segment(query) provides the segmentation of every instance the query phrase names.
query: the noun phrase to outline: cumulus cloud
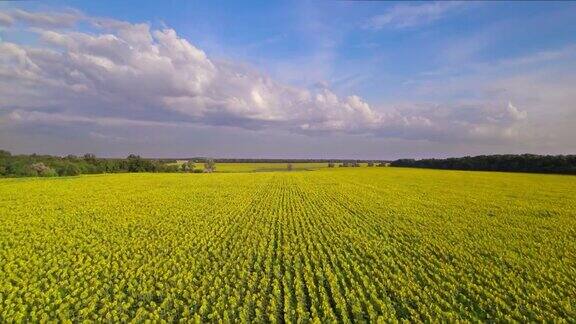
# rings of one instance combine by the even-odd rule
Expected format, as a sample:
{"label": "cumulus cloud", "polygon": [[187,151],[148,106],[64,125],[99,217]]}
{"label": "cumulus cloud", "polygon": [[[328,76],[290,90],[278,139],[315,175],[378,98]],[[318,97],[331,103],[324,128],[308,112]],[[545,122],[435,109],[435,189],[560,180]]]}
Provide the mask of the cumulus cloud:
{"label": "cumulus cloud", "polygon": [[385,13],[373,17],[365,24],[365,28],[377,30],[387,27],[397,28],[398,29],[414,27],[428,24],[442,18],[451,11],[463,5],[463,2],[455,1],[437,1],[439,2],[434,2],[415,5],[411,4],[400,4],[393,7]]}
{"label": "cumulus cloud", "polygon": [[[444,141],[458,139],[512,138],[516,133],[516,124],[527,118],[527,113],[513,105],[500,102],[474,106],[429,106],[422,109],[378,109],[358,96],[338,96],[326,86],[315,87],[311,89],[286,85],[242,63],[211,59],[205,52],[177,34],[173,29],[153,29],[147,24],[135,24],[109,19],[86,17],[76,12],[60,14],[32,13],[19,10],[0,15],[0,20],[47,28],[29,30],[39,34],[39,44],[27,45],[6,42],[0,43],[0,118],[5,123],[91,123],[109,126],[166,127],[200,124],[233,126],[248,129],[272,128],[307,134],[334,132]],[[94,26],[90,32],[82,32],[70,27],[82,19]],[[422,11],[429,12],[429,16],[438,16],[442,10],[430,8]],[[443,4],[427,4],[422,6],[446,6]],[[413,16],[423,16],[410,11]]]}

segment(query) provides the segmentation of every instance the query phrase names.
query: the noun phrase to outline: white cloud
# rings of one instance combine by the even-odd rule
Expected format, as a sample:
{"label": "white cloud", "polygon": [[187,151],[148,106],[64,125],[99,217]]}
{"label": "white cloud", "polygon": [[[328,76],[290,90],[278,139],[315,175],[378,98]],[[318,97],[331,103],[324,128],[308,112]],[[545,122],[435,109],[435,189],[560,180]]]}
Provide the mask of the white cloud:
{"label": "white cloud", "polygon": [[141,127],[189,127],[194,125],[192,123],[180,122],[158,121],[144,120],[113,117],[99,117],[75,115],[59,113],[48,113],[40,111],[17,110],[13,110],[5,116],[0,119],[0,121],[7,122],[33,123],[64,124],[74,123],[75,124],[93,124],[101,126],[124,127],[130,127],[134,126]]}
{"label": "white cloud", "polygon": [[451,11],[463,5],[465,3],[458,1],[436,1],[417,5],[411,4],[400,4],[393,7],[385,13],[373,17],[365,24],[365,28],[377,30],[387,27],[397,28],[398,29],[414,27],[428,24],[442,18]]}
{"label": "white cloud", "polygon": [[2,21],[7,21],[11,24],[18,21],[29,26],[43,27],[48,28],[70,27],[74,26],[77,22],[83,18],[83,16],[80,12],[73,10],[68,10],[64,12],[30,12],[18,9],[12,11],[4,14],[0,13],[0,25]]}
{"label": "white cloud", "polygon": [[0,13],[0,26],[10,26],[14,23],[14,19],[9,15],[5,13],[1,12]]}
{"label": "white cloud", "polygon": [[[15,11],[10,17],[25,24],[64,27],[82,18],[96,27],[90,32],[80,32],[73,29],[29,29],[40,35],[40,43],[34,46],[3,42],[0,46],[0,118],[9,123],[90,123],[109,126],[145,127],[183,126],[197,124],[233,126],[249,129],[271,128],[306,134],[334,132],[441,141],[499,139],[511,139],[510,134],[517,134],[516,124],[527,118],[527,113],[504,101],[481,105],[461,106],[457,105],[427,106],[423,109],[399,109],[394,112],[384,113],[356,95],[341,97],[326,87],[302,88],[285,85],[254,69],[240,63],[215,60],[171,29],[152,30],[148,24],[133,24],[115,20],[84,17],[80,14],[46,14]],[[423,11],[439,14],[439,9],[428,9]]]}
{"label": "white cloud", "polygon": [[527,116],[527,112],[525,111],[521,111],[510,102],[508,104],[508,109],[507,109],[509,116],[515,120],[522,120],[526,118]]}

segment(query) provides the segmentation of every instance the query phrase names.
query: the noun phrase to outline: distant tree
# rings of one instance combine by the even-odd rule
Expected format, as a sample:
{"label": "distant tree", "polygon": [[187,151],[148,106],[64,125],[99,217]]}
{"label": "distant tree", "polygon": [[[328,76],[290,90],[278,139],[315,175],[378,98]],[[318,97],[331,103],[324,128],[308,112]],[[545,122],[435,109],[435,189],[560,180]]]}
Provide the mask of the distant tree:
{"label": "distant tree", "polygon": [[49,168],[50,167],[46,166],[43,162],[37,162],[39,163],[34,163],[30,165],[30,168],[35,171],[39,174],[39,173],[43,172]]}
{"label": "distant tree", "polygon": [[336,165],[332,162],[329,162],[328,165],[329,168],[334,168],[335,166]]}
{"label": "distant tree", "polygon": [[95,164],[97,163],[97,159],[95,154],[90,153],[86,153],[85,155],[84,153],[83,159],[87,162],[91,164]]}
{"label": "distant tree", "polygon": [[10,163],[10,159],[11,155],[10,152],[4,150],[0,150],[0,176],[7,175],[9,174],[8,165]]}
{"label": "distant tree", "polygon": [[142,160],[140,156],[132,154],[130,154],[127,158],[127,171],[130,172],[139,172],[143,171],[141,167],[141,160]]}
{"label": "distant tree", "polygon": [[53,177],[58,176],[58,174],[53,168],[49,168],[39,174],[42,177]]}
{"label": "distant tree", "polygon": [[181,164],[183,165],[180,166],[180,170],[184,172],[193,172],[195,167],[195,163],[192,161],[187,161]]}
{"label": "distant tree", "polygon": [[[0,155],[0,172],[2,176],[13,176],[17,177],[26,176],[37,176],[40,174],[30,166],[31,164],[38,163],[42,163],[46,166],[54,170],[59,175],[90,174],[107,173],[130,172],[182,172],[181,165],[176,165],[176,159],[162,159],[156,160],[146,159],[136,155],[132,155],[128,157],[115,159],[109,158],[98,158],[93,154],[87,154],[77,157],[70,155],[63,157],[36,154],[26,155],[9,155],[7,151],[2,151]],[[228,162],[281,163],[293,165],[293,170],[298,169],[293,163],[333,163],[334,167],[343,161],[338,160],[306,159],[278,159],[274,160],[250,159],[225,159],[221,160],[213,160],[216,164],[220,161]],[[204,172],[203,168],[191,168],[195,163],[189,159],[190,172]],[[208,167],[206,171],[211,172],[215,170],[214,164],[210,163],[213,167]],[[44,175],[52,175],[53,171],[40,171]],[[202,164],[205,160],[204,158],[200,158]],[[346,164],[350,166],[350,160]]]}
{"label": "distant tree", "polygon": [[43,163],[41,162],[37,162],[39,163],[34,163],[30,165],[30,168],[35,171],[38,176],[47,177],[56,176],[58,175],[55,170],[47,166]]}
{"label": "distant tree", "polygon": [[170,173],[174,173],[179,172],[181,171],[181,167],[179,165],[171,164],[164,164],[158,163],[157,170],[156,169],[157,172]]}
{"label": "distant tree", "polygon": [[72,163],[65,163],[65,164],[56,169],[58,175],[63,176],[75,176],[81,174],[81,170],[80,169],[76,164]]}
{"label": "distant tree", "polygon": [[287,165],[287,169],[288,171],[292,171],[293,169],[293,164],[292,163],[288,163]]}
{"label": "distant tree", "polygon": [[214,172],[216,168],[216,165],[213,159],[206,159],[204,163],[204,172],[209,173]]}
{"label": "distant tree", "polygon": [[368,167],[373,167],[374,166],[374,162],[373,161],[369,161],[367,164]]}
{"label": "distant tree", "polygon": [[127,172],[156,172],[160,169],[157,162],[148,160],[142,158],[138,155],[130,154],[127,158]]}
{"label": "distant tree", "polygon": [[35,170],[29,165],[25,166],[19,165],[13,165],[11,168],[10,173],[16,176],[29,177],[33,177],[38,176],[38,172]]}
{"label": "distant tree", "polygon": [[11,157],[11,153],[8,151],[4,150],[0,150],[0,158],[4,158]]}
{"label": "distant tree", "polygon": [[500,171],[531,172],[576,174],[576,155],[545,156],[529,154],[523,154],[521,155],[482,155],[473,157],[469,156],[458,158],[436,159],[423,159],[419,160],[409,159],[405,159],[397,160],[391,163],[392,166],[446,169],[467,170]]}

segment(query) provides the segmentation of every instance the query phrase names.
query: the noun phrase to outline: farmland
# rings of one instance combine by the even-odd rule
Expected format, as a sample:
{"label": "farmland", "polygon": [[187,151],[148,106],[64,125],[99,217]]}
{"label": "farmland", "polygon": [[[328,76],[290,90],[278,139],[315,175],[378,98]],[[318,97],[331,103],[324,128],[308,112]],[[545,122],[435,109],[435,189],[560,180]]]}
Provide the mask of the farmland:
{"label": "farmland", "polygon": [[576,177],[570,176],[364,167],[360,168],[323,168],[313,171],[193,174],[122,174],[53,178],[0,179],[0,321],[81,320],[109,321],[148,320],[290,322],[430,320],[511,321],[576,320]]}
{"label": "farmland", "polygon": [[[229,173],[231,172],[235,173],[242,172],[259,172],[282,171],[288,171],[288,167],[289,163],[228,163],[217,163],[216,172],[222,173],[223,172]],[[309,171],[328,167],[328,163],[290,163],[292,170]],[[195,168],[202,170],[203,168],[203,163],[195,163]],[[173,163],[170,165],[176,165],[181,166],[181,163]]]}
{"label": "farmland", "polygon": [[[218,163],[216,172],[256,172],[279,171],[288,171],[288,163]],[[327,168],[327,163],[291,163],[293,170],[309,171],[323,168]]]}

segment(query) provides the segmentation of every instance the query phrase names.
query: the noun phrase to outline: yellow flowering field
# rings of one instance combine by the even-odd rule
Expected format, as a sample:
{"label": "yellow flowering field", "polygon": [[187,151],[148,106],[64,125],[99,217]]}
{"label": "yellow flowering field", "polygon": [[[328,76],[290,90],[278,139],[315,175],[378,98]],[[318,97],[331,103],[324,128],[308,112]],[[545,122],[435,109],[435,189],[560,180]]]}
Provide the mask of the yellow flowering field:
{"label": "yellow flowering field", "polygon": [[362,167],[283,172],[188,174],[121,174],[42,179],[0,179],[0,322],[53,320],[58,321],[88,321],[247,322],[298,322],[489,321],[576,321],[576,176],[567,176]]}

